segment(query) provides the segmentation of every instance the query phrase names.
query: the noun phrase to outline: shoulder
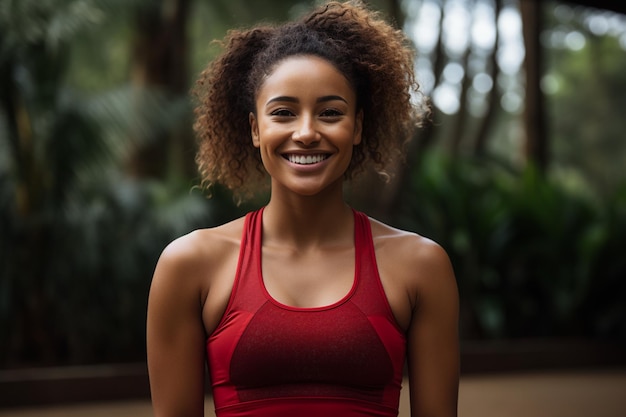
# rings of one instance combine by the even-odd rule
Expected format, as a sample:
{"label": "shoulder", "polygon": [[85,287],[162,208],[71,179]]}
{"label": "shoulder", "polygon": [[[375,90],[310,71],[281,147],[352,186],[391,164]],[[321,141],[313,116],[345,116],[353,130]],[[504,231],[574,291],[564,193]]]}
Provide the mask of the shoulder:
{"label": "shoulder", "polygon": [[374,219],[370,219],[370,221],[378,265],[385,270],[387,274],[392,275],[396,284],[403,286],[415,302],[429,293],[442,291],[456,293],[456,282],[450,260],[446,252],[438,243],[421,235],[392,227]]}
{"label": "shoulder", "polygon": [[449,259],[447,253],[439,244],[432,240],[416,233],[398,229],[383,223],[377,220],[370,218],[373,239],[377,251],[381,251],[386,256],[390,256],[404,265],[416,267],[420,270],[426,268],[428,269],[445,267],[449,265]]}
{"label": "shoulder", "polygon": [[172,262],[185,264],[199,262],[205,262],[212,258],[219,259],[219,255],[225,250],[230,250],[234,247],[239,246],[243,229],[244,218],[243,217],[213,228],[198,229],[176,239],[166,246],[161,255],[160,261]]}
{"label": "shoulder", "polygon": [[201,289],[210,284],[210,279],[221,266],[234,256],[238,256],[240,242],[243,230],[244,218],[240,218],[217,227],[196,230],[176,239],[165,247],[158,261],[153,279],[153,285],[163,281],[173,285]]}

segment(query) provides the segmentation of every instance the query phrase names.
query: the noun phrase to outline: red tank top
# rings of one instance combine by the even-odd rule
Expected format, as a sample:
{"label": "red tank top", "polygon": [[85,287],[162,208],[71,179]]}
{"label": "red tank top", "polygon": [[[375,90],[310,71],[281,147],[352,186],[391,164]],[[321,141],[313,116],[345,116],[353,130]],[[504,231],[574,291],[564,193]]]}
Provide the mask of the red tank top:
{"label": "red tank top", "polygon": [[363,213],[354,211],[355,275],[353,286],[347,295],[332,305],[314,308],[298,308],[284,305],[272,298],[265,288],[261,271],[262,209],[246,215],[237,271],[231,296],[225,312],[216,329],[207,339],[206,350],[217,417],[320,417],[324,416],[358,417],[369,416],[382,417],[397,416],[405,353],[405,336],[396,323],[381,284],[376,264],[369,220]]}

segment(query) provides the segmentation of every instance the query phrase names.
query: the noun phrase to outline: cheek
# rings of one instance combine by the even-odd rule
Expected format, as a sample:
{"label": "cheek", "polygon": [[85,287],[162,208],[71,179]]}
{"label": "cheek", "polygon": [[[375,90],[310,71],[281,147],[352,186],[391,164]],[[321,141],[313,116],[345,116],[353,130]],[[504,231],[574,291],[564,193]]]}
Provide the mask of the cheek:
{"label": "cheek", "polygon": [[260,157],[261,160],[264,166],[267,166],[269,162],[274,155],[274,147],[269,144],[265,140],[261,140],[260,142],[259,140],[259,145],[257,146]]}
{"label": "cheek", "polygon": [[360,143],[360,133],[358,129],[357,131],[357,126],[351,124],[349,125],[345,125],[336,131],[335,132],[335,136],[343,138],[342,143],[347,147],[351,147],[359,143]]}

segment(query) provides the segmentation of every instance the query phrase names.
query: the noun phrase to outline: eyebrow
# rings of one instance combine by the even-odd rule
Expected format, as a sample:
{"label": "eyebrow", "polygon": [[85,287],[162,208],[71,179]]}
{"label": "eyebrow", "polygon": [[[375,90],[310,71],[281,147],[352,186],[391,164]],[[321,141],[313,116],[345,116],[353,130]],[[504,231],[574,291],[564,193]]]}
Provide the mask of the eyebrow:
{"label": "eyebrow", "polygon": [[[300,101],[296,97],[286,96],[278,96],[274,97],[267,101],[266,105],[275,102],[284,102],[297,103]],[[347,100],[340,96],[336,95],[328,95],[317,98],[316,103],[326,102],[331,101],[338,100],[347,103]]]}

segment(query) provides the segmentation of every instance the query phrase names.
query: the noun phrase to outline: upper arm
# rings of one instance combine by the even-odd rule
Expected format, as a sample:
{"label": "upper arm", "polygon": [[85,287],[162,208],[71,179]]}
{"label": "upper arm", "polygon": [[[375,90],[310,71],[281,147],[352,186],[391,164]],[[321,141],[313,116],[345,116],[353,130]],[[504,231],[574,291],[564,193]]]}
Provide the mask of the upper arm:
{"label": "upper arm", "polygon": [[197,259],[183,241],[176,241],[163,251],[156,268],[150,290],[147,317],[147,354],[150,386],[155,417],[197,417],[203,415],[204,400],[205,355],[204,350],[205,334],[202,322],[202,311],[201,291],[199,283]]}
{"label": "upper arm", "polygon": [[408,330],[407,351],[409,370],[411,413],[412,417],[455,417],[457,413],[457,405],[459,376],[458,295],[456,280],[448,256],[440,246],[430,242],[421,246],[417,252],[414,294],[416,297],[411,322]]}

